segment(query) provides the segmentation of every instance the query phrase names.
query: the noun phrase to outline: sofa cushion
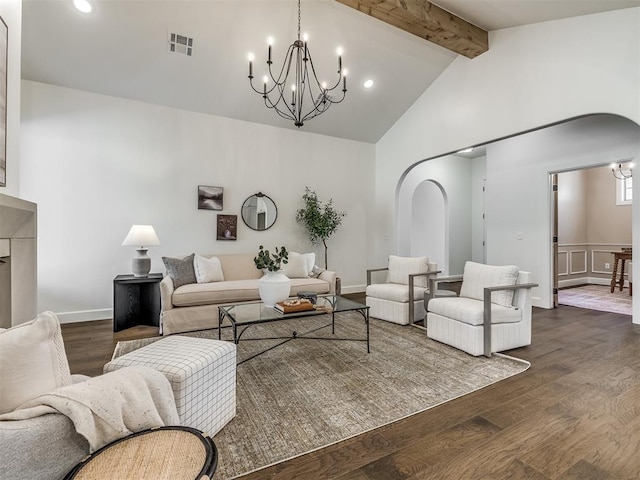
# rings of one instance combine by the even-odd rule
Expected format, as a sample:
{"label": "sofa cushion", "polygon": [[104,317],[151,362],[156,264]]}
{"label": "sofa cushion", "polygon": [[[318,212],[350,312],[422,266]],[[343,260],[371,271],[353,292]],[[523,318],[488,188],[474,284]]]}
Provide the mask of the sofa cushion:
{"label": "sofa cushion", "polygon": [[319,294],[325,294],[329,293],[330,289],[330,284],[326,281],[315,278],[297,278],[291,279],[291,283],[290,296],[296,296],[300,292],[313,292]]}
{"label": "sofa cushion", "polygon": [[[392,283],[408,285],[408,274],[426,273],[428,270],[428,257],[403,257],[392,255],[389,256],[388,271],[388,282]],[[426,288],[428,284],[428,277],[423,276],[414,278],[414,286]]]}
{"label": "sofa cushion", "polygon": [[57,318],[52,312],[43,312],[35,320],[4,330],[0,334],[0,414],[12,411],[21,404],[38,396],[62,386],[71,384],[71,377],[59,323]]}
{"label": "sofa cushion", "polygon": [[[435,298],[430,300],[428,304],[428,312],[440,315],[444,317],[451,318],[464,323],[477,326],[483,324],[484,304],[483,300],[478,300],[466,297],[449,297],[447,298]],[[522,310],[515,307],[507,307],[491,303],[491,324],[504,323],[512,323],[519,322],[522,317]]]}
{"label": "sofa cushion", "polygon": [[[368,285],[366,289],[366,296],[395,302],[404,303],[409,302],[409,289],[407,285],[402,285],[394,283],[388,283],[384,284],[376,284]],[[414,287],[414,301],[418,300],[423,301],[425,290],[427,289],[419,287]]]}
{"label": "sofa cushion", "polygon": [[290,278],[308,278],[312,272],[315,265],[315,253],[302,254],[294,252],[290,252],[288,255],[288,263],[283,265],[282,270],[285,275]]}
{"label": "sofa cushion", "polygon": [[194,261],[195,253],[183,258],[162,257],[167,273],[173,281],[174,288],[178,288],[183,285],[197,283],[194,268]]}
{"label": "sofa cushion", "polygon": [[225,281],[233,280],[260,279],[263,275],[262,270],[256,268],[254,260],[255,256],[252,254],[216,254],[221,263]]}
{"label": "sofa cushion", "polygon": [[198,283],[205,283],[223,281],[224,277],[220,260],[216,257],[206,258],[199,255],[195,255],[194,260],[194,270],[197,282]]}
{"label": "sofa cushion", "polygon": [[[174,290],[172,298],[173,305],[177,307],[204,305],[216,305],[246,301],[256,301],[260,299],[257,279],[251,279],[199,284],[193,284],[185,285]],[[310,278],[302,278],[300,279],[291,279],[291,288],[290,295],[294,296],[301,291],[310,291],[321,294],[329,293],[330,287],[329,283],[323,280]]]}
{"label": "sofa cushion", "polygon": [[247,280],[229,280],[221,282],[194,284],[184,285],[174,290],[172,297],[172,304],[177,307],[201,305],[213,305],[246,301],[253,301],[259,299],[258,282],[257,278]]}
{"label": "sofa cushion", "polygon": [[[468,261],[464,268],[463,281],[460,292],[460,297],[466,297],[478,300],[484,300],[484,288],[495,286],[512,286],[516,284],[518,276],[518,267],[514,265],[498,266],[486,265]],[[492,302],[507,307],[512,306],[513,296],[513,290],[506,290],[502,291],[497,291],[492,293]]]}

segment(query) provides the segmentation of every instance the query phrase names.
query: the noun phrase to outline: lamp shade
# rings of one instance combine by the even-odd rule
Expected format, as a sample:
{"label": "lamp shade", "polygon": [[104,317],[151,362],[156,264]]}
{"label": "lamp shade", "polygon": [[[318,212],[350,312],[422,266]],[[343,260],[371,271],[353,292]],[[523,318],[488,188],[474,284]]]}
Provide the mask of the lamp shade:
{"label": "lamp shade", "polygon": [[152,225],[133,225],[127,235],[122,244],[122,246],[133,246],[141,248],[142,247],[157,246],[161,244]]}

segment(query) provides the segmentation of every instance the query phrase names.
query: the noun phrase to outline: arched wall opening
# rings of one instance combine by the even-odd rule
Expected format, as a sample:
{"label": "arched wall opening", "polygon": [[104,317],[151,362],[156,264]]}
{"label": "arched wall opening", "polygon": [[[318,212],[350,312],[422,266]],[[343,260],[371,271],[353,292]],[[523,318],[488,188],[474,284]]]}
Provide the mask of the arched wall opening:
{"label": "arched wall opening", "polygon": [[427,179],[418,184],[413,193],[411,204],[411,215],[409,255],[414,257],[419,256],[427,256],[431,262],[436,262],[440,269],[446,270],[448,263],[447,247],[448,217],[447,213],[448,207],[447,195],[442,186],[437,182],[431,179]]}
{"label": "arched wall opening", "polygon": [[[552,308],[553,300],[551,225],[552,212],[549,177],[551,173],[599,165],[622,158],[633,158],[637,163],[640,159],[640,126],[627,118],[608,114],[594,114],[569,120],[487,143],[484,163],[473,161],[451,154],[423,161],[406,170],[399,181],[396,192],[396,236],[399,254],[409,254],[408,238],[411,231],[411,199],[416,186],[426,179],[434,179],[441,184],[448,197],[448,252],[450,274],[462,273],[466,260],[475,260],[472,245],[479,229],[475,226],[478,203],[475,191],[482,178],[486,179],[485,205],[484,210],[486,234],[486,262],[490,264],[514,264],[533,273],[534,279],[540,286],[534,290],[534,305],[546,308]],[[633,243],[640,238],[640,211],[633,206]],[[640,262],[634,262],[634,277],[640,277]],[[634,297],[634,312],[640,312],[640,300]],[[633,204],[637,203],[636,187]]]}

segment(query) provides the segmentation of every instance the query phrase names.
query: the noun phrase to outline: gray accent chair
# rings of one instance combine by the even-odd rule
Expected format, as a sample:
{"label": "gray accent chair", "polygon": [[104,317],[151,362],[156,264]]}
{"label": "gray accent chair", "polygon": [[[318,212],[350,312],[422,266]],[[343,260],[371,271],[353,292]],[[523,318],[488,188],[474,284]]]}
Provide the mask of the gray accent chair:
{"label": "gray accent chair", "polygon": [[[89,455],[89,443],[84,437],[77,433],[73,424],[67,416],[60,414],[48,414],[36,418],[14,421],[0,421],[0,479],[15,480],[57,480],[61,478],[85,457]],[[71,375],[74,382],[81,381],[89,377],[81,375]]]}

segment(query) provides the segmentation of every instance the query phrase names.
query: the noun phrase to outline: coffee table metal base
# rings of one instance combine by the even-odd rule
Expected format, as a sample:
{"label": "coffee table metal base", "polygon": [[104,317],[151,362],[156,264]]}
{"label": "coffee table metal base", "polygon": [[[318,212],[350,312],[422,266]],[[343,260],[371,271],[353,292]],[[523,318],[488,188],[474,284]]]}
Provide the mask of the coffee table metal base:
{"label": "coffee table metal base", "polygon": [[[366,342],[367,353],[370,353],[369,307],[365,305],[353,303],[353,307],[343,310],[330,312],[331,316],[331,322],[301,333],[295,330],[288,336],[263,337],[255,338],[245,338],[246,341],[281,340],[282,341],[239,362],[239,365],[289,342],[296,339],[314,340],[347,341]],[[238,322],[234,315],[233,308],[239,307],[236,305],[231,306],[223,306],[219,307],[218,329],[218,336],[221,340],[222,332],[222,326],[225,319],[228,319],[231,324],[233,335],[233,341],[237,345],[248,328],[254,325],[296,319],[302,319],[319,315],[327,312],[320,311],[300,312],[296,314],[280,314],[264,318],[256,319],[249,321]],[[365,322],[366,332],[366,338],[356,338],[317,336],[313,336],[314,332],[330,327],[332,335],[335,335],[335,314],[350,311],[359,313]]]}

